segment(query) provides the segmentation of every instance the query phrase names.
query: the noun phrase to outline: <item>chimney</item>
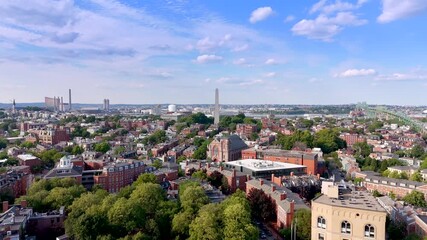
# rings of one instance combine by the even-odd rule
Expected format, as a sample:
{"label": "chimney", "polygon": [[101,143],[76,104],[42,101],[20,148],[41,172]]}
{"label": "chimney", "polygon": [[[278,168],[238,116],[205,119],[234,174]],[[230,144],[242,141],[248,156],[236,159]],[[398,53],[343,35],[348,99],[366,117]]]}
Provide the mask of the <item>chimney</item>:
{"label": "chimney", "polygon": [[275,173],[271,174],[271,181],[274,182],[275,175],[273,174]]}
{"label": "chimney", "polygon": [[287,196],[285,192],[281,192],[283,193],[280,193],[280,199],[281,201],[285,200]]}
{"label": "chimney", "polygon": [[185,166],[188,166],[189,162],[187,159],[185,162]]}
{"label": "chimney", "polygon": [[201,161],[200,160],[198,164],[199,168],[200,170],[202,166],[202,165]]}
{"label": "chimney", "polygon": [[5,212],[9,209],[9,205],[8,201],[3,201],[3,212]]}
{"label": "chimney", "polygon": [[292,178],[294,176],[294,172],[291,172],[290,175]]}
{"label": "chimney", "polygon": [[264,180],[262,179],[259,180],[260,182],[261,187],[264,183]]}
{"label": "chimney", "polygon": [[290,212],[293,213],[295,208],[295,203],[293,199],[290,203]]}
{"label": "chimney", "polygon": [[221,166],[219,167],[220,171],[223,171],[223,166]]}
{"label": "chimney", "polygon": [[319,173],[316,175],[318,180],[319,178],[320,180],[320,174]]}
{"label": "chimney", "polygon": [[207,169],[209,169],[211,165],[210,164],[208,161],[207,165]]}
{"label": "chimney", "polygon": [[251,180],[251,176],[249,175],[245,176],[247,177],[247,181]]}
{"label": "chimney", "polygon": [[236,177],[236,169],[233,169],[233,177]]}
{"label": "chimney", "polygon": [[68,108],[69,106],[69,111],[73,110],[72,109],[72,102],[71,93],[71,89],[69,89],[69,104]]}
{"label": "chimney", "polygon": [[28,204],[27,205],[27,200],[21,200],[21,207],[23,208],[27,208]]}
{"label": "chimney", "polygon": [[271,188],[272,194],[276,189],[276,187],[274,183],[271,184]]}

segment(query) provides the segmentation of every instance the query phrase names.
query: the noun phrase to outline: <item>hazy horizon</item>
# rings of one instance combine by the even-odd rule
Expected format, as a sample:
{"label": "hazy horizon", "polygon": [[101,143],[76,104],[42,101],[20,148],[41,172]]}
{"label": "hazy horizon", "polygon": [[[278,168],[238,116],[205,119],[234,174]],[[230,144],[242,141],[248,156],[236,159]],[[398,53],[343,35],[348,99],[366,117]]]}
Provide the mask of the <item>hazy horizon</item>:
{"label": "hazy horizon", "polygon": [[44,97],[61,96],[68,100],[68,88],[73,89],[73,101],[94,104],[102,104],[102,99],[109,97],[111,104],[148,104],[169,103],[208,104],[214,102],[214,88],[220,88],[220,103],[233,104],[341,105],[366,101],[370,104],[405,105],[416,106],[427,104],[423,98],[427,89],[427,44],[427,28],[421,26],[427,20],[427,0],[396,1],[348,0],[292,1],[209,1],[183,0],[175,1],[153,0],[141,1],[119,0],[82,0],[44,1],[5,0],[0,3],[0,70],[1,102],[8,104],[13,98],[18,102],[43,102]]}

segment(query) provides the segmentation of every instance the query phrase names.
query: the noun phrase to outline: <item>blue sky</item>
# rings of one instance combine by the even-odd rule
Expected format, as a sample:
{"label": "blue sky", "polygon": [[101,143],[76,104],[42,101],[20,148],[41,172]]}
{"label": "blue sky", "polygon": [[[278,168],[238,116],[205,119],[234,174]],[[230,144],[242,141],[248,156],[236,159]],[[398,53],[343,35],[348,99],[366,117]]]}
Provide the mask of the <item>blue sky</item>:
{"label": "blue sky", "polygon": [[219,88],[221,103],[248,104],[258,103],[305,104],[340,104],[364,101],[377,104],[426,105],[427,79],[427,0],[322,0],[318,1],[276,0],[267,1],[249,0],[121,0],[49,0],[1,0],[0,5],[0,97],[0,102],[9,102],[12,98],[19,102],[40,102],[47,96],[66,96],[69,88],[73,89],[73,101],[84,103],[102,103],[102,99],[109,98],[111,103],[214,103],[214,88]]}

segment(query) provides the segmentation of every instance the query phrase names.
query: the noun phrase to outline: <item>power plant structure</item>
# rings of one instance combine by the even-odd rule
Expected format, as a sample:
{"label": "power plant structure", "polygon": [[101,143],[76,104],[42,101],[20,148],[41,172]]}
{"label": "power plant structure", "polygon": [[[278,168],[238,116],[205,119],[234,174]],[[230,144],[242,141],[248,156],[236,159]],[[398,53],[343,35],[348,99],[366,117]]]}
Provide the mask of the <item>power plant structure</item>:
{"label": "power plant structure", "polygon": [[68,109],[70,112],[72,108],[71,105],[71,89],[69,89],[69,103],[64,103],[64,101],[63,97],[58,97],[54,96],[53,98],[49,97],[45,97],[45,104],[46,108],[50,109],[54,111],[64,112],[66,108],[65,106],[68,105]]}
{"label": "power plant structure", "polygon": [[109,99],[104,99],[103,102],[103,110],[106,111],[110,111],[110,104]]}
{"label": "power plant structure", "polygon": [[219,97],[219,91],[217,87],[215,90],[215,101],[214,118],[214,124],[218,126],[219,124],[220,114]]}

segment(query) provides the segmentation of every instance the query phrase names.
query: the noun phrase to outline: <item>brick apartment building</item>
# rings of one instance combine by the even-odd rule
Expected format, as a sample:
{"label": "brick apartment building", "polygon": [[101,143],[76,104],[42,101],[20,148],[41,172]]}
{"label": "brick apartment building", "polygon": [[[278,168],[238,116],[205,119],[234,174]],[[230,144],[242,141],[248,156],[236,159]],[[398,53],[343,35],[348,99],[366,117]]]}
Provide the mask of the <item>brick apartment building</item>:
{"label": "brick apartment building", "polygon": [[[271,211],[276,211],[277,220],[276,221],[276,229],[286,228],[290,228],[294,215],[295,211],[299,209],[309,209],[299,197],[288,189],[279,185],[273,182],[268,181],[264,179],[253,179],[246,182],[246,194],[248,195],[253,188],[259,189],[269,196],[275,201],[276,205],[276,209]],[[271,179],[275,179],[274,175]]]}
{"label": "brick apartment building", "polygon": [[315,174],[319,173],[318,168],[318,153],[312,153],[301,151],[293,151],[277,149],[269,149],[249,148],[251,149],[246,149],[242,151],[242,159],[256,159],[272,161],[277,162],[289,163],[294,164],[303,165],[307,167],[307,174]]}
{"label": "brick apartment building", "polygon": [[357,134],[356,134],[345,133],[340,135],[340,138],[346,141],[347,145],[350,146],[354,145],[355,143],[364,142],[366,141],[366,138]]}
{"label": "brick apartment building", "polygon": [[21,196],[26,195],[27,190],[33,181],[33,176],[30,172],[30,167],[26,166],[16,166],[18,167],[13,167],[9,169],[9,171],[0,175],[0,191],[5,192],[10,192],[13,196],[13,197],[17,198]]}
{"label": "brick apartment building", "polygon": [[40,166],[41,164],[41,160],[37,157],[30,154],[20,154],[22,155],[17,155],[17,159],[18,159],[20,165],[23,166],[27,166],[31,168],[35,166]]}
{"label": "brick apartment building", "polygon": [[120,189],[133,183],[138,177],[140,175],[145,172],[145,165],[142,161],[130,160],[125,160],[121,161],[117,161],[112,163],[109,163],[103,167],[100,175],[94,175],[94,183],[102,186],[106,190],[111,193],[115,193],[120,191]]}
{"label": "brick apartment building", "polygon": [[27,132],[29,132],[31,137],[27,138],[27,141],[29,141],[33,142],[38,141],[41,143],[52,145],[58,144],[60,142],[65,141],[69,141],[70,139],[70,130],[67,128],[48,128],[43,130],[37,129],[32,129]]}
{"label": "brick apartment building", "polygon": [[248,138],[252,134],[257,132],[258,128],[256,124],[237,124],[236,127],[236,132],[239,136]]}
{"label": "brick apartment building", "polygon": [[425,198],[427,197],[427,183],[420,182],[401,179],[396,179],[384,177],[381,176],[377,173],[367,172],[356,173],[355,177],[359,177],[364,179],[363,185],[365,186],[367,190],[371,192],[377,190],[381,194],[385,195],[389,195],[392,191],[398,198],[402,198],[408,194],[415,190],[420,192],[424,194]]}

